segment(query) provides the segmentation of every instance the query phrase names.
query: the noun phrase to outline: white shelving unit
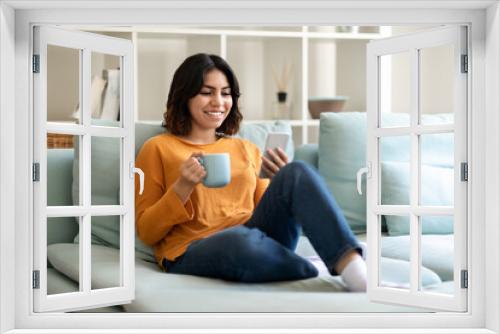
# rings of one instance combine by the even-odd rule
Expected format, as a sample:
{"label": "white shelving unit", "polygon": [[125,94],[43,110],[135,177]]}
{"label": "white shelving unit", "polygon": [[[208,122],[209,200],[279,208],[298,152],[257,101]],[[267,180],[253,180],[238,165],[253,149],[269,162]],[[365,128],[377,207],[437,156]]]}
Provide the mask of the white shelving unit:
{"label": "white shelving unit", "polygon": [[365,92],[365,45],[370,40],[385,37],[391,34],[391,27],[335,27],[313,26],[267,27],[187,27],[150,27],[146,26],[134,27],[97,27],[72,27],[78,29],[131,39],[135,47],[135,120],[158,122],[162,119],[171,79],[176,68],[187,56],[199,52],[214,53],[226,58],[238,77],[242,94],[240,105],[246,123],[273,121],[273,107],[277,100],[276,94],[278,90],[273,80],[273,69],[279,74],[285,64],[292,64],[292,75],[287,91],[291,114],[285,118],[293,126],[294,141],[297,146],[306,143],[317,142],[319,121],[310,119],[307,102],[309,97],[347,95],[349,99],[344,110],[366,111]]}

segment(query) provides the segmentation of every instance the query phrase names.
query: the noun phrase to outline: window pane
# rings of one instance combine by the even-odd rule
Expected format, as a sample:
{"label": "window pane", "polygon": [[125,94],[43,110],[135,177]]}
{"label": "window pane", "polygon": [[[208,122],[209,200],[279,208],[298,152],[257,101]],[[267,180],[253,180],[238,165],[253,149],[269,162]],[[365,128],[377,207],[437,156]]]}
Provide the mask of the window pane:
{"label": "window pane", "polygon": [[[388,287],[400,289],[409,289],[410,285],[410,262],[408,261],[410,252],[410,243],[401,243],[401,244],[398,250],[398,257],[382,257],[380,260],[380,269],[379,286],[384,287]],[[402,234],[401,230],[407,230],[409,223],[409,215],[401,216],[385,215],[382,219],[386,222],[390,236],[383,232],[382,227],[380,230],[380,235],[382,247],[383,249],[388,240],[392,238],[392,233]]]}
{"label": "window pane", "polygon": [[90,110],[94,125],[119,126],[120,115],[121,95],[121,70],[120,57],[118,56],[92,52],[91,65],[91,78],[90,101]]}
{"label": "window pane", "polygon": [[78,122],[79,116],[80,88],[80,49],[73,49],[51,45],[47,45],[47,121],[54,122],[69,122],[71,123]]}
{"label": "window pane", "polygon": [[[55,218],[47,218],[47,294],[49,295],[72,292],[79,292],[79,287],[78,280],[79,276],[80,260],[77,252],[64,252],[61,243],[72,243],[75,236],[79,230],[79,217],[57,217]],[[64,275],[57,271],[66,267],[65,262],[71,263],[74,270],[71,277],[67,277],[68,274]]]}
{"label": "window pane", "polygon": [[385,55],[380,57],[380,127],[410,126],[410,120],[409,116],[411,107],[410,102],[410,52],[405,52],[392,55]]}
{"label": "window pane", "polygon": [[426,206],[454,206],[454,137],[453,133],[445,133],[443,134],[420,135],[421,145],[421,160],[420,171],[421,175],[420,204]]}
{"label": "window pane", "polygon": [[[78,165],[73,166],[73,162],[75,155],[74,141],[75,143],[78,136],[48,133],[47,138],[47,206],[72,206],[75,202],[78,206],[79,197],[78,195],[79,181],[79,170]],[[74,202],[72,196],[73,187],[76,189]]]}
{"label": "window pane", "polygon": [[91,289],[98,289],[116,287],[121,286],[120,278],[121,278],[120,272],[121,262],[120,258],[121,236],[121,227],[120,216],[92,216],[91,221],[92,251],[92,272]]}
{"label": "window pane", "polygon": [[454,223],[453,216],[422,216],[421,219],[423,236],[422,237],[423,246],[422,249],[422,267],[430,269],[437,273],[440,277],[443,283],[426,286],[424,283],[421,290],[428,292],[453,295],[454,293],[454,238]]}
{"label": "window pane", "polygon": [[93,136],[91,140],[91,201],[91,205],[116,205],[120,204],[120,200],[121,160],[121,138],[97,137]]}
{"label": "window pane", "polygon": [[410,153],[410,140],[409,136],[395,136],[393,137],[383,137],[379,139],[380,151],[380,203],[383,205],[409,205],[410,203]]}
{"label": "window pane", "polygon": [[[454,54],[453,45],[444,45],[442,46],[421,49],[419,50],[420,64],[420,104],[421,124],[440,124],[453,123],[454,103]],[[435,115],[437,114],[446,114],[444,115]]]}

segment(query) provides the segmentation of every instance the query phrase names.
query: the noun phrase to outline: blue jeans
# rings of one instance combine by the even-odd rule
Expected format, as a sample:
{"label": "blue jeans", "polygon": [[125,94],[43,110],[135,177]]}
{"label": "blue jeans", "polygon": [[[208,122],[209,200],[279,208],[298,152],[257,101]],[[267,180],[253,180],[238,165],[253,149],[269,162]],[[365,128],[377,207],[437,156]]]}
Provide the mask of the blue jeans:
{"label": "blue jeans", "polygon": [[361,253],[361,249],[348,225],[340,208],[326,186],[324,181],[314,169],[302,162],[291,162],[283,167],[273,178],[250,219],[246,224],[229,228],[192,243],[184,254],[173,261],[163,260],[163,265],[166,271],[171,273],[186,274],[244,282],[265,282],[303,279],[318,276],[318,270],[309,261],[294,253],[302,229],[316,251],[332,274],[336,275],[334,267],[338,260],[348,252],[354,249]]}

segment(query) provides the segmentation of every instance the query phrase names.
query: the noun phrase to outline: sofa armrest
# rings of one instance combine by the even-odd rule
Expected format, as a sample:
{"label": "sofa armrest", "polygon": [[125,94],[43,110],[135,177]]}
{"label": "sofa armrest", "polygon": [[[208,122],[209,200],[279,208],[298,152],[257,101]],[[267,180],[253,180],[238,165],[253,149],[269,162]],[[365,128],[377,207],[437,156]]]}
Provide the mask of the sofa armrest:
{"label": "sofa armrest", "polygon": [[294,155],[294,161],[300,160],[305,162],[309,164],[317,169],[318,167],[318,144],[305,144],[300,146],[295,150]]}

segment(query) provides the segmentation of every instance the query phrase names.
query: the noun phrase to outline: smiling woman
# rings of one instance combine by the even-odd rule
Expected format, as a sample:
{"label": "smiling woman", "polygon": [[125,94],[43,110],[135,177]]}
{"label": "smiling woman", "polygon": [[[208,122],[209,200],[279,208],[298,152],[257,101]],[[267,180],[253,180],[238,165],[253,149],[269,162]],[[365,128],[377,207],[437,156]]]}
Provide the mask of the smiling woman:
{"label": "smiling woman", "polygon": [[237,134],[242,117],[238,107],[239,91],[239,84],[232,70],[226,62],[217,55],[198,54],[187,58],[179,67],[174,74],[167,102],[167,109],[164,115],[164,125],[171,133],[180,137],[194,142],[203,141],[211,142],[216,140],[213,133],[213,129],[222,134],[231,135]]}

